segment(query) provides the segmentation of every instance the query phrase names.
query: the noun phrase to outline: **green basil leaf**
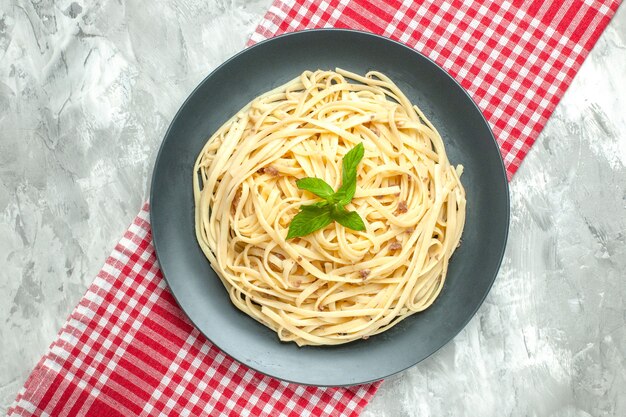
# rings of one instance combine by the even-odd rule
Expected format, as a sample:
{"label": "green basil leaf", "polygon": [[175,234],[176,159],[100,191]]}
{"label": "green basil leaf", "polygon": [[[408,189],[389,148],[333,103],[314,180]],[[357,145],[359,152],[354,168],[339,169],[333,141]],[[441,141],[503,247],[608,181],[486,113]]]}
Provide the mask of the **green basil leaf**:
{"label": "green basil leaf", "polygon": [[344,208],[335,206],[331,213],[332,219],[336,221],[340,224],[347,228],[358,231],[365,231],[366,229],[365,225],[362,219],[359,214],[355,211],[348,211]]}
{"label": "green basil leaf", "polygon": [[297,179],[296,184],[299,189],[308,191],[322,198],[327,199],[331,197],[334,193],[334,191],[330,185],[323,180],[318,178],[310,177],[305,177],[307,178]]}
{"label": "green basil leaf", "polygon": [[342,184],[338,191],[334,194],[333,198],[339,205],[343,206],[349,203],[354,196],[356,189],[357,167],[364,155],[364,147],[362,142],[361,142],[348,152],[344,157],[342,163]]}
{"label": "green basil leaf", "polygon": [[304,236],[323,228],[330,224],[333,220],[331,214],[332,206],[317,207],[314,205],[309,206],[303,206],[301,211],[293,218],[289,226],[289,230],[287,235],[287,239]]}
{"label": "green basil leaf", "polygon": [[304,236],[326,227],[334,220],[345,227],[353,230],[362,231],[366,230],[364,222],[357,212],[349,212],[343,207],[351,202],[356,190],[357,167],[364,155],[364,145],[360,142],[344,156],[342,162],[342,184],[338,191],[334,193],[331,186],[320,178],[307,177],[297,180],[296,183],[299,189],[306,190],[326,200],[307,205],[302,205],[299,212],[291,221],[286,239]]}
{"label": "green basil leaf", "polygon": [[347,176],[356,176],[357,167],[364,155],[364,146],[362,142],[361,142],[348,152],[344,156],[342,161],[343,175],[343,179],[345,180]]}

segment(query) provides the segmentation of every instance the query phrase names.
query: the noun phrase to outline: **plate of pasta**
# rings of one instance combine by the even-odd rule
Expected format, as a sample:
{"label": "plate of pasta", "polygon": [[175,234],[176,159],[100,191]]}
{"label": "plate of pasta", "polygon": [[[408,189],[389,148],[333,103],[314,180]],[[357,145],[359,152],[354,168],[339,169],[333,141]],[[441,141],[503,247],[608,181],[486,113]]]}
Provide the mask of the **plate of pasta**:
{"label": "plate of pasta", "polygon": [[150,201],[153,239],[160,266],[174,297],[196,327],[216,346],[250,368],[286,381],[323,386],[346,386],[378,380],[419,363],[453,338],[477,311],[494,281],[502,259],[508,233],[509,203],[507,179],[498,147],[486,120],[464,89],[438,65],[408,47],[376,35],[351,30],[325,29],[286,34],[246,49],[212,72],[185,101],[166,133],[154,169]]}

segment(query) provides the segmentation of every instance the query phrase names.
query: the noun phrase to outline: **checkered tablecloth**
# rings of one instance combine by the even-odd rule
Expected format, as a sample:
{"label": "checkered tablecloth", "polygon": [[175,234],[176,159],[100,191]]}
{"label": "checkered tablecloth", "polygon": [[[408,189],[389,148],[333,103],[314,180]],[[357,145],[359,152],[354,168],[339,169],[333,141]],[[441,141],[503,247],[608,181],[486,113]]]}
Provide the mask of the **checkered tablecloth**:
{"label": "checkered tablecloth", "polygon": [[[346,388],[309,387],[282,382],[251,370],[227,356],[199,333],[176,304],[161,275],[153,249],[149,221],[149,207],[147,203],[123,237],[45,355],[37,365],[9,411],[12,416],[357,416],[377,390],[378,383]],[[252,43],[289,31],[321,27],[339,27],[366,30],[396,39],[422,52],[448,71],[468,90],[491,124],[501,149],[509,177],[515,172],[596,40],[618,7],[619,1],[436,1],[417,2],[388,0],[377,2],[341,0],[279,0],[274,3],[251,38]]]}

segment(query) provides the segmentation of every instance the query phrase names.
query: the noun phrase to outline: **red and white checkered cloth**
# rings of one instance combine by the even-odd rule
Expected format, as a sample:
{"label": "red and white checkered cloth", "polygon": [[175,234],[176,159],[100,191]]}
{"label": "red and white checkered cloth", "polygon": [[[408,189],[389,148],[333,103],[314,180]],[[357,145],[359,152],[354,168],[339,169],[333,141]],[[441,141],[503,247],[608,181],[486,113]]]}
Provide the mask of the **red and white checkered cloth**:
{"label": "red and white checkered cloth", "polygon": [[[9,411],[9,416],[222,416],[357,416],[377,390],[378,384],[341,388],[308,387],[282,382],[250,370],[227,356],[203,337],[186,318],[165,285],[153,250],[149,221],[149,208],[146,204],[115,249],[93,283],[29,378]],[[388,0],[377,2],[341,0],[278,0],[272,6],[251,39],[251,43],[289,31],[318,27],[345,27],[370,31],[397,39],[427,55],[454,76],[470,93],[492,125],[510,176],[515,172],[589,51],[618,7],[617,0],[523,1],[506,2],[476,1],[428,1],[420,2]]]}

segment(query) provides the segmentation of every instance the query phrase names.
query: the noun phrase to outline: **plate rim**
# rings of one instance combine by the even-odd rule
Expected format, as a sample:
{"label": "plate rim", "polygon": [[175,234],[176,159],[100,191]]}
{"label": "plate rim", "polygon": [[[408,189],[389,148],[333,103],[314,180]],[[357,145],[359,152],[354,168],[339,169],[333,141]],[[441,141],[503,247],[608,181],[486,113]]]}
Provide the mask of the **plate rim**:
{"label": "plate rim", "polygon": [[186,97],[172,118],[160,144],[151,175],[149,199],[151,216],[155,192],[155,184],[160,160],[163,156],[165,144],[173,128],[186,105],[212,76],[242,55],[254,49],[283,38],[291,37],[304,36],[312,32],[341,33],[351,33],[360,36],[370,37],[398,45],[410,52],[416,54],[434,66],[457,86],[463,93],[479,114],[482,121],[487,128],[491,142],[499,154],[499,167],[501,173],[498,177],[504,180],[504,193],[506,198],[505,211],[506,221],[501,249],[497,257],[497,266],[482,297],[471,313],[467,315],[461,326],[455,331],[438,347],[430,353],[414,363],[402,368],[368,380],[346,383],[322,385],[293,380],[270,374],[240,359],[237,354],[228,352],[216,344],[212,340],[196,323],[187,312],[173,290],[159,255],[158,232],[150,218],[153,245],[159,268],[172,296],[186,317],[203,336],[222,352],[242,365],[266,376],[290,383],[307,386],[328,387],[347,387],[372,383],[380,381],[405,371],[415,366],[429,358],[451,342],[464,329],[475,316],[489,294],[500,271],[508,243],[510,228],[510,222],[511,204],[509,179],[499,145],[496,139],[491,126],[480,108],[465,88],[447,71],[433,60],[419,51],[393,39],[370,32],[360,30],[339,28],[317,28],[289,32],[266,39],[247,47],[236,53],[217,66],[206,75]]}

